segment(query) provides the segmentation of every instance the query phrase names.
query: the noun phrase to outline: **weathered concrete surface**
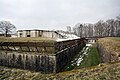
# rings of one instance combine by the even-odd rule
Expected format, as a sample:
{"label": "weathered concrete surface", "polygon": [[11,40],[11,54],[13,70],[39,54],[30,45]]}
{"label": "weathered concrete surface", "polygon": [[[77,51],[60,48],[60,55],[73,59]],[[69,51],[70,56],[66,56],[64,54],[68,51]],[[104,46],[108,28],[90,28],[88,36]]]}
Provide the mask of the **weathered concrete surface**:
{"label": "weathered concrete surface", "polygon": [[56,67],[58,71],[61,71],[65,65],[67,65],[68,62],[81,50],[83,50],[81,49],[85,46],[85,42],[84,41],[80,43],[81,44],[75,45],[73,46],[65,49],[61,51],[56,54]]}
{"label": "weathered concrete surface", "polygon": [[43,30],[18,30],[17,32],[17,36],[20,37],[40,37],[53,38],[62,38],[65,37],[59,34],[59,33],[55,31]]}
{"label": "weathered concrete surface", "polygon": [[21,53],[23,54],[15,52],[10,52],[10,51],[8,52],[0,51],[0,65],[3,66],[12,67],[26,69],[38,71],[49,72],[56,72],[55,69],[56,61],[55,63],[56,59],[55,56],[50,55],[46,55],[42,54],[43,55],[39,54],[35,54],[28,52],[30,53],[26,52]]}
{"label": "weathered concrete surface", "polygon": [[44,43],[45,44],[41,43],[42,44],[38,43],[39,44],[30,42],[28,43],[29,42],[24,43],[26,42],[19,43],[15,42],[2,42],[0,46],[1,46],[0,49],[1,49],[0,52],[0,65],[3,66],[19,68],[32,70],[45,72],[46,73],[57,72],[61,71],[64,66],[72,59],[70,58],[73,58],[76,53],[82,49],[85,45],[85,39],[79,39],[75,40],[65,41],[60,42],[50,43],[51,44],[53,45],[49,45],[49,43]]}

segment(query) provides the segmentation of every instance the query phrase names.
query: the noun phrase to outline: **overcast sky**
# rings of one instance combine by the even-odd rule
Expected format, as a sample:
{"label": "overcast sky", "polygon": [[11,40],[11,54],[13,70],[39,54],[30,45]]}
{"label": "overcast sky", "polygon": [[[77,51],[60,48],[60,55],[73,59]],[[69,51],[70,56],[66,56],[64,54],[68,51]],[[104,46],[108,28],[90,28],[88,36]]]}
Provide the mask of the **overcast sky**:
{"label": "overcast sky", "polygon": [[55,30],[59,29],[63,30],[66,29],[66,26],[75,26],[75,24],[80,23],[94,23],[101,19],[104,20],[106,20],[110,18],[114,18],[120,14],[120,0],[0,0],[0,20],[7,20],[12,22],[17,28],[18,29],[51,29],[51,30],[55,29]]}

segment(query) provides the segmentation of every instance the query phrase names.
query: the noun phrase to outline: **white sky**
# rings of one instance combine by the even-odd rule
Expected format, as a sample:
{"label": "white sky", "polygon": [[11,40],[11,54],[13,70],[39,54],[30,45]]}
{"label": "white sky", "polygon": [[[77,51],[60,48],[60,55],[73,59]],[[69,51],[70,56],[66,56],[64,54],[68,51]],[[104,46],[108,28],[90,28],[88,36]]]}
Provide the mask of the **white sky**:
{"label": "white sky", "polygon": [[56,29],[65,30],[66,28],[66,26],[75,26],[75,24],[80,23],[94,23],[101,19],[104,20],[106,20],[110,18],[114,18],[120,14],[120,0],[0,0],[0,20],[8,20],[12,22],[17,28],[18,29],[49,29],[54,30],[52,29],[58,30]]}

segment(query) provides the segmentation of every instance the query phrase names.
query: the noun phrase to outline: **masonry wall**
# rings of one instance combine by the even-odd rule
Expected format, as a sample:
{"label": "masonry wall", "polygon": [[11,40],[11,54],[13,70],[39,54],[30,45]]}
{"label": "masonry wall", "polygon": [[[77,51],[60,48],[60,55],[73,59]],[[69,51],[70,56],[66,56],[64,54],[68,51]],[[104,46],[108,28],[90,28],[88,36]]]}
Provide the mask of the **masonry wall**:
{"label": "masonry wall", "polygon": [[[32,51],[32,49],[30,49],[30,51],[26,49],[24,52],[24,50],[16,51],[12,51],[7,48],[8,47],[10,48],[10,46],[7,46],[5,45],[7,44],[1,45],[0,46],[2,46],[2,47],[0,51],[0,65],[3,66],[19,68],[23,69],[27,69],[37,71],[41,71],[47,73],[57,72],[61,71],[64,66],[81,50],[85,45],[85,43],[84,39],[77,39],[79,40],[74,40],[59,42],[55,42],[53,47],[53,49],[50,49],[54,51],[42,51],[40,50],[39,52],[36,50]],[[38,48],[39,46],[37,48],[37,49],[41,49],[42,48]],[[47,45],[46,45],[47,48],[49,46]],[[21,45],[20,45],[21,47],[23,46]],[[4,47],[4,50],[1,50],[3,49]],[[22,42],[21,44],[23,44]],[[32,43],[31,45],[33,45]],[[11,46],[13,46],[12,44]],[[45,47],[45,45],[43,46]],[[50,45],[49,47],[51,47]],[[30,46],[29,48],[31,48]],[[36,49],[35,47],[34,49]],[[14,45],[15,47],[15,44]],[[25,47],[25,44],[24,45]],[[54,49],[56,50],[53,50]]]}
{"label": "masonry wall", "polygon": [[65,66],[66,66],[69,61],[71,61],[72,58],[77,54],[78,54],[79,51],[82,50],[83,47],[85,47],[85,42],[84,41],[80,41],[82,42],[75,45],[69,46],[71,47],[66,48],[61,51],[59,51],[56,55],[56,66],[57,72],[62,71],[62,70],[64,67]]}
{"label": "masonry wall", "polygon": [[0,51],[0,56],[1,54],[0,59],[0,65],[3,66],[12,67],[16,68],[27,69],[37,71],[41,71],[47,73],[52,72],[56,72],[55,69],[55,64],[56,66],[55,60],[55,56],[49,55],[44,55],[38,54],[40,55],[29,53],[25,52],[27,53],[24,53],[20,54],[22,53],[12,52],[8,52]]}

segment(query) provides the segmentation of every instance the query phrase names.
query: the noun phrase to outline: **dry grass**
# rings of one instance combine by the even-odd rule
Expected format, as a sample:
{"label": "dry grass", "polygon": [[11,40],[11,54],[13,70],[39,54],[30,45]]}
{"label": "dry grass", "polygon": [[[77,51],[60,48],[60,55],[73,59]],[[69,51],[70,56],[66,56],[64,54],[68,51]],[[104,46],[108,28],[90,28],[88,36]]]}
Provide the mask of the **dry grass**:
{"label": "dry grass", "polygon": [[110,37],[106,38],[103,38],[98,40],[98,43],[104,46],[101,47],[103,47],[109,52],[114,52],[112,51],[116,52],[120,52],[120,37]]}
{"label": "dry grass", "polygon": [[[64,72],[59,73],[55,74],[42,74],[39,72],[34,72],[26,70],[23,70],[11,68],[1,67],[0,65],[0,80],[120,80],[120,62],[113,62],[115,63],[107,64],[109,63],[105,64],[101,64],[97,66],[94,66],[82,69],[75,70]],[[113,51],[120,52],[120,38],[102,38],[104,39],[99,39],[98,42],[103,45],[103,47],[107,49],[108,50]]]}
{"label": "dry grass", "polygon": [[74,70],[65,72],[49,74],[43,74],[40,72],[36,72],[25,70],[17,69],[13,68],[9,68],[3,67],[0,66],[0,80],[14,80],[12,79],[17,80],[119,80],[120,78],[120,62],[115,62],[117,63],[107,64],[102,64],[97,66],[86,68],[81,69],[77,70]]}
{"label": "dry grass", "polygon": [[55,39],[50,38],[46,38],[34,37],[20,38],[16,38],[4,37],[0,37],[0,42],[55,42]]}

